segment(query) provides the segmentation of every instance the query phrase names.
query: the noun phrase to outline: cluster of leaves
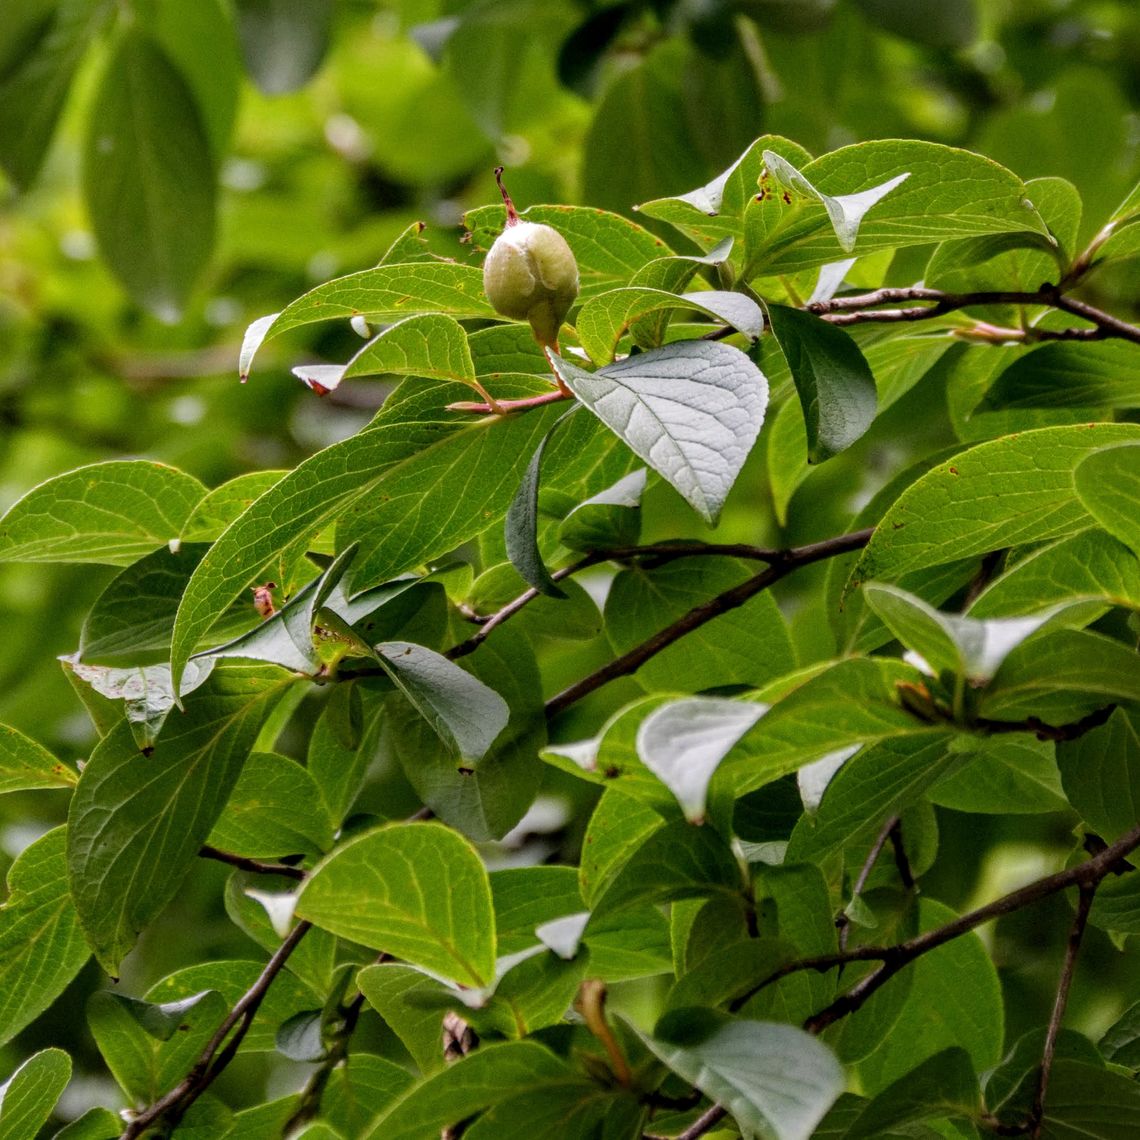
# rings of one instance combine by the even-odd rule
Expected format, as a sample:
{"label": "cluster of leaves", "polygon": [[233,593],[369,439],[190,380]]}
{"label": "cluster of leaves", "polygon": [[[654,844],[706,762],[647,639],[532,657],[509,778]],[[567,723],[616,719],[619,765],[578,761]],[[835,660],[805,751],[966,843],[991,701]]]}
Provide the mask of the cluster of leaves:
{"label": "cluster of leaves", "polygon": [[[984,1128],[1126,1136],[1140,1115],[1134,1010],[1096,1045],[1060,1028],[1068,981],[1053,1019],[1022,1036],[1003,1059],[1003,1002],[994,964],[972,929],[1001,906],[961,916],[917,887],[937,863],[936,804],[973,814],[1069,812],[1075,865],[1002,903],[1011,910],[1072,886],[1081,893],[1062,979],[1070,976],[1086,923],[1121,937],[1138,929],[1129,853],[1138,846],[1140,429],[1135,423],[1140,330],[1070,295],[1099,264],[1140,251],[1140,190],[1078,247],[1081,198],[1060,178],[1023,181],[985,157],[928,143],[882,140],[813,157],[788,139],[765,135],[708,185],[640,208],[678,233],[679,253],[646,228],[592,207],[536,206],[524,216],[556,226],[578,257],[583,289],[558,355],[543,355],[524,326],[500,321],[483,296],[479,268],[438,257],[412,227],[376,267],[325,283],[249,329],[240,364],[244,376],[265,340],[309,322],[351,319],[368,340],[347,364],[296,370],[318,392],[376,375],[400,380],[367,427],[285,472],[252,472],[210,491],[179,469],[140,459],[90,465],[35,487],[0,519],[0,561],[118,566],[63,664],[101,739],[78,773],[12,728],[0,735],[0,789],[69,789],[69,820],[28,847],[12,867],[0,934],[6,1041],[44,1011],[93,954],[110,975],[205,857],[232,863],[225,910],[270,960],[203,961],[164,978],[139,997],[101,990],[87,1007],[91,1031],[131,1110],[124,1134],[367,1136],[702,1135],[716,1128],[769,1136],[977,1135]],[[955,438],[893,476],[839,535],[789,549],[695,542],[639,544],[643,495],[670,486],[704,521],[715,523],[758,438],[777,512],[834,457],[871,436],[912,388],[944,388]],[[518,827],[544,786],[577,787],[588,817],[578,864],[488,869],[477,848]],[[238,1053],[272,1050],[317,1066],[304,1091],[234,1113],[208,1089]],[[0,1099],[0,1130],[26,1136],[46,1119],[71,1070],[67,1055],[48,1049],[17,1071]],[[823,560],[810,637],[791,627],[768,588]],[[607,1013],[606,986],[663,977],[648,1017]],[[377,758],[403,775],[413,803],[359,810]],[[120,1135],[123,1120],[95,1108],[62,1134],[96,1140]],[[322,700],[301,761],[285,744],[310,692]],[[485,249],[503,223],[500,206],[468,213],[472,244]],[[372,1010],[400,1044],[374,1053],[354,1036]],[[512,410],[488,415],[488,393]]]}

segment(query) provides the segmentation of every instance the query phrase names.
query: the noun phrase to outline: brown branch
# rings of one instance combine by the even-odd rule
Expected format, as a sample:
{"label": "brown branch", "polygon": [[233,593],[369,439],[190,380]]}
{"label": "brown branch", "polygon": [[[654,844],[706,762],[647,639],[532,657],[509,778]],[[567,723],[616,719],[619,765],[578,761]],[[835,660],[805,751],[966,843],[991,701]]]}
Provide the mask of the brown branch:
{"label": "brown branch", "polygon": [[873,528],[862,530],[782,552],[775,556],[765,570],[730,589],[694,607],[666,628],[553,697],[546,704],[547,719],[552,718],[579,700],[613,680],[633,673],[654,656],[686,635],[710,621],[742,605],[754,596],[800,567],[861,548],[869,541]]}
{"label": "brown branch", "polygon": [[647,1133],[643,1134],[643,1140],[698,1140],[727,1115],[727,1110],[719,1105],[714,1105],[708,1110],[683,1132],[674,1138],[658,1137],[654,1134]]}
{"label": "brown branch", "polygon": [[797,969],[814,969],[822,972],[845,961],[876,960],[882,964],[824,1009],[806,1021],[803,1028],[817,1034],[834,1022],[857,1010],[886,982],[912,961],[990,920],[1015,911],[1070,887],[1095,888],[1106,875],[1121,873],[1119,861],[1140,846],[1140,824],[1115,842],[1084,862],[1050,876],[1046,876],[933,930],[891,947],[861,947],[842,955],[833,955],[790,964],[760,986]]}
{"label": "brown branch", "polygon": [[270,959],[257,979],[235,1004],[205,1047],[186,1077],[166,1094],[132,1119],[122,1134],[120,1140],[135,1140],[160,1121],[171,1127],[175,1126],[195,1100],[206,1091],[234,1057],[271,985],[312,925],[308,921],[299,922]]}
{"label": "brown branch", "polygon": [[245,871],[260,874],[270,874],[282,876],[298,881],[304,881],[308,876],[304,869],[282,863],[257,860],[222,850],[207,844],[201,847],[198,852],[199,857],[215,860]]}
{"label": "brown branch", "polygon": [[1041,1134],[1046,1096],[1058,1038],[1065,1012],[1081,944],[1099,881],[1081,882],[1076,913],[1069,934],[1065,956],[1044,1044],[1036,1089],[1028,1120],[1028,1132],[1034,1140],[1038,1140]]}
{"label": "brown branch", "polygon": [[901,821],[896,817],[889,831],[889,837],[892,847],[896,867],[901,881],[907,890],[913,889],[916,882],[904,845],[902,832]]}
{"label": "brown branch", "polygon": [[[1061,286],[1047,284],[1035,291],[980,291],[969,293],[955,293],[922,287],[884,288],[857,295],[839,297],[807,306],[807,310],[836,325],[850,325],[874,322],[906,322],[933,319],[964,308],[998,304],[1045,305],[1079,316],[1096,327],[1092,330],[995,330],[993,326],[982,326],[985,339],[995,339],[995,333],[1006,339],[1006,333],[1019,340],[1048,339],[1092,340],[1118,338],[1140,343],[1140,328],[1087,303],[1064,295]],[[880,306],[906,302],[921,302],[908,307],[884,308]]]}

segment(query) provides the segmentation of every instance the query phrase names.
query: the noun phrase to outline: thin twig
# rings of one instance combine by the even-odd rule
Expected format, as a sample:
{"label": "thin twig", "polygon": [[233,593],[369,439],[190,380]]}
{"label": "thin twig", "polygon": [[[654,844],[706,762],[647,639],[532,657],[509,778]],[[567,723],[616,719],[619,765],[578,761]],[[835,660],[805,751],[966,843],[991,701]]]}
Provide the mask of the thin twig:
{"label": "thin twig", "polygon": [[706,1134],[710,1129],[727,1115],[727,1110],[719,1105],[714,1105],[708,1110],[683,1132],[677,1136],[675,1140],[696,1140]]}
{"label": "thin twig", "polygon": [[1076,913],[1069,933],[1065,957],[1046,1034],[1037,1084],[1028,1120],[1028,1130],[1033,1140],[1038,1140],[1041,1134],[1046,1096],[1058,1038],[1065,1012],[1081,944],[1099,881],[1081,882]]}
{"label": "thin twig", "polygon": [[889,830],[889,836],[899,877],[905,889],[912,890],[916,882],[905,847],[903,840],[901,820],[896,816]]}
{"label": "thin twig", "polygon": [[562,712],[569,706],[613,680],[633,673],[654,656],[702,625],[742,605],[754,596],[800,567],[861,548],[869,541],[873,527],[784,551],[762,572],[694,607],[670,625],[601,668],[583,678],[547,702],[546,713],[548,719]]}
{"label": "thin twig", "polygon": [[222,850],[207,844],[202,846],[198,852],[199,857],[215,860],[245,871],[260,874],[271,874],[289,878],[300,882],[307,878],[307,872],[302,868],[282,863],[258,860]]}
{"label": "thin twig", "polygon": [[[1041,305],[1053,307],[1080,317],[1094,325],[1096,330],[994,330],[993,326],[983,326],[985,339],[994,339],[994,332],[1010,333],[1015,340],[1052,339],[1092,340],[1118,338],[1140,344],[1140,328],[1087,303],[1067,296],[1060,286],[1046,285],[1035,291],[979,291],[971,293],[954,293],[922,287],[884,288],[857,295],[837,297],[808,305],[807,310],[836,325],[921,321],[936,318],[967,307],[1001,304]],[[879,306],[919,301],[921,304],[898,308],[883,308]]]}
{"label": "thin twig", "polygon": [[161,1120],[170,1125],[175,1125],[199,1096],[207,1089],[226,1067],[236,1053],[271,985],[312,925],[303,920],[296,925],[268,962],[255,982],[236,1003],[205,1047],[186,1077],[165,1095],[134,1117],[122,1134],[120,1140],[136,1140],[152,1125]]}
{"label": "thin twig", "polygon": [[[892,815],[885,822],[869,851],[860,870],[852,889],[851,902],[860,897],[884,847],[893,831],[900,821],[898,815]],[[839,950],[845,952],[849,935],[850,921],[845,912],[841,912],[839,923]]]}
{"label": "thin twig", "polygon": [[829,965],[825,957],[790,964],[777,973],[778,977],[793,972],[795,968],[823,971],[846,961],[863,960],[879,960],[881,965],[823,1010],[806,1021],[803,1028],[817,1034],[834,1022],[856,1011],[886,982],[912,961],[990,920],[1015,911],[1070,887],[1096,886],[1106,875],[1121,873],[1120,861],[1140,845],[1140,824],[1114,843],[1085,862],[1034,882],[933,930],[891,947],[860,947],[841,955],[831,955]]}

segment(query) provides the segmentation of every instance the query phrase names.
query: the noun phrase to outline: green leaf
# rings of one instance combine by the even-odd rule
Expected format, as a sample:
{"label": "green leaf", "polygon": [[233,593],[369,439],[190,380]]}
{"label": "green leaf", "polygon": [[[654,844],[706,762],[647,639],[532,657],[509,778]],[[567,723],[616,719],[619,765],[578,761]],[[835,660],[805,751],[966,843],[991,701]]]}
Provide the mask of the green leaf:
{"label": "green leaf", "polygon": [[829,781],[817,812],[798,821],[787,848],[788,861],[810,860],[820,862],[844,848],[869,845],[888,818],[897,815],[919,799],[923,792],[939,779],[961,768],[973,758],[968,746],[959,744],[948,732],[935,736],[922,736],[888,739],[866,748],[847,761]]}
{"label": "green leaf", "polygon": [[797,390],[807,430],[809,462],[818,463],[846,449],[864,434],[876,415],[876,386],[869,365],[854,341],[844,330],[808,313],[785,306],[768,303],[767,310],[773,334],[786,358]]}
{"label": "green leaf", "polygon": [[543,455],[552,436],[571,414],[577,411],[576,407],[561,417],[541,440],[532,457],[523,478],[506,514],[505,525],[505,545],[509,560],[526,583],[541,594],[554,598],[565,599],[567,594],[558,587],[544,563],[538,542],[539,491]]}
{"label": "green leaf", "polygon": [[568,1085],[583,1085],[583,1079],[544,1047],[530,1040],[487,1044],[415,1087],[398,1101],[359,1140],[419,1140],[497,1104],[512,1094]]}
{"label": "green leaf", "polygon": [[1053,724],[1068,723],[1119,700],[1140,700],[1140,658],[1134,649],[1106,636],[1088,631],[1066,630],[1049,634],[1015,650],[1008,656],[983,694],[980,704],[981,715],[992,718],[1013,719],[1034,716]]}
{"label": "green leaf", "polygon": [[[8,870],[8,897],[0,912],[0,1042],[7,1042],[48,1007],[75,977],[90,955],[68,889],[65,852],[66,830],[59,826],[26,847]],[[33,945],[36,949],[34,955],[28,952]]]}
{"label": "green leaf", "polygon": [[261,470],[239,475],[208,492],[195,507],[184,524],[181,537],[184,543],[200,543],[213,542],[258,498],[289,473],[285,470]]}
{"label": "green leaf", "polygon": [[322,861],[305,884],[297,904],[297,915],[335,933],[384,951],[467,986],[486,986],[494,977],[495,927],[489,882],[481,861],[469,843],[449,828],[435,822],[388,826],[351,839]]}
{"label": "green leaf", "polygon": [[320,321],[361,316],[374,323],[398,320],[412,313],[427,311],[463,318],[499,319],[484,295],[480,268],[450,262],[428,261],[381,265],[324,283],[295,300],[281,312],[255,320],[246,331],[239,360],[239,371],[243,378],[248,377],[255,353],[264,342],[290,329]]}
{"label": "green leaf", "polygon": [[[971,932],[930,952],[906,969],[913,972],[913,986],[900,1016],[882,1045],[861,1062],[857,1070],[866,1093],[876,1095],[914,1069],[917,1065],[945,1049],[956,1046],[967,1050],[976,1073],[996,1065],[1002,1053],[1004,1019],[1001,988],[995,966],[977,933]],[[924,932],[935,928],[957,917],[948,907],[926,897],[919,901],[920,927]]]}
{"label": "green leaf", "polygon": [[109,6],[101,0],[34,0],[30,3],[10,5],[0,37],[0,164],[18,188],[25,191],[34,181],[44,160],[69,93],[71,82],[91,42],[97,37],[107,19]]}
{"label": "green leaf", "polygon": [[978,1079],[969,1054],[961,1047],[950,1047],[928,1058],[879,1093],[864,1109],[846,1134],[846,1140],[864,1140],[884,1134],[888,1129],[916,1121],[947,1116],[974,1117],[982,1107]]}
{"label": "green leaf", "polygon": [[206,490],[195,478],[167,465],[141,460],[124,460],[89,465],[45,481],[20,498],[0,520],[0,562],[89,562],[126,566],[157,548],[175,542],[187,518]]}
{"label": "green leaf", "polygon": [[386,704],[387,739],[404,772],[421,800],[446,822],[476,840],[499,838],[515,826],[533,802],[543,771],[536,755],[546,741],[539,672],[531,647],[516,630],[501,629],[475,653],[463,658],[463,669],[504,698],[511,713],[507,725],[497,743],[472,767],[439,746],[439,738],[417,711],[403,698],[393,698]]}
{"label": "green leaf", "polygon": [[[763,312],[754,300],[741,293],[708,290],[680,294],[641,285],[611,290],[585,303],[576,318],[575,327],[582,346],[596,364],[605,365],[612,361],[624,333],[643,318],[655,313],[685,310],[702,312],[755,341],[762,333],[764,324]],[[658,340],[642,346],[654,348],[661,344]]]}
{"label": "green leaf", "polygon": [[260,90],[269,95],[278,95],[296,90],[303,86],[319,67],[327,49],[332,26],[333,0],[236,0],[237,27],[246,69]]}
{"label": "green leaf", "polygon": [[695,697],[691,699],[671,702],[655,710],[641,723],[637,736],[637,753],[641,760],[675,795],[690,823],[701,824],[704,820],[708,787],[717,766],[745,732],[749,730],[766,711],[764,705],[710,697]]}
{"label": "green leaf", "polygon": [[74,786],[78,778],[74,770],[57,759],[39,744],[15,729],[4,725],[0,725],[0,794],[17,791],[35,789],[70,788]]}
{"label": "green leaf", "polygon": [[[731,684],[761,685],[791,671],[795,665],[795,654],[785,621],[770,593],[765,591],[700,627],[647,662],[637,673],[638,680],[650,690],[673,691],[679,688],[695,691]],[[719,556],[674,560],[662,566],[649,569],[638,567],[619,571],[607,596],[605,612],[608,636],[619,653],[627,651],[717,595],[741,584],[751,575],[741,562]]]}
{"label": "green leaf", "polygon": [[1140,353],[1133,344],[1110,342],[1079,344],[1057,342],[1043,344],[1018,357],[998,375],[976,412],[1022,408],[1074,407],[1133,408],[1140,404]]}
{"label": "green leaf", "polygon": [[640,537],[641,525],[640,507],[647,480],[646,468],[639,468],[611,486],[587,499],[573,509],[563,520],[558,533],[559,542],[571,550],[588,551],[609,547],[635,544]]}
{"label": "green leaf", "polygon": [[979,21],[975,0],[857,0],[860,9],[877,26],[896,35],[930,47],[948,49],[965,47],[974,41],[979,31]]}
{"label": "green leaf", "polygon": [[228,1010],[225,1000],[216,990],[206,990],[185,999],[164,1004],[153,1004],[103,989],[92,994],[87,1004],[88,1024],[108,1068],[133,1103],[141,1105],[151,1103],[178,1082],[219,1027]]}
{"label": "green leaf", "polygon": [[152,655],[169,649],[171,633],[180,597],[190,576],[208,548],[204,543],[185,543],[172,550],[168,547],[157,550],[124,569],[101,593],[88,613],[83,625],[77,657],[83,662],[122,666],[146,664]]}
{"label": "green leaf", "polygon": [[980,814],[1025,814],[1063,811],[1069,808],[1070,802],[1062,785],[1053,743],[1035,740],[1027,735],[976,741],[973,754],[965,756],[965,766],[953,768],[928,791],[927,798],[937,806]]}
{"label": "green leaf", "polygon": [[1137,425],[1097,423],[1072,427],[1051,427],[1024,432],[978,445],[933,468],[906,489],[885,514],[853,570],[848,588],[870,579],[894,580],[907,570],[945,563],[1015,544],[1059,538],[1087,528],[1091,518],[1076,494],[1073,471],[1084,457],[1107,445],[1132,442],[1140,437]]}
{"label": "green leaf", "polygon": [[970,607],[969,615],[983,618],[1031,611],[1043,605],[1056,604],[1075,598],[1099,598],[1111,604],[1140,609],[1140,559],[1124,545],[1096,527],[1037,547],[1024,553],[983,591]]}
{"label": "green leaf", "polygon": [[671,1069],[727,1109],[743,1129],[779,1140],[806,1140],[846,1086],[842,1068],[828,1047],[796,1027],[776,1023],[733,1019],[708,1009],[692,1008],[671,1011],[657,1025],[652,1036],[642,1036],[647,1046]]}
{"label": "green leaf", "polygon": [[[213,990],[221,994],[225,1007],[231,1009],[254,984],[266,965],[264,960],[212,960],[183,968],[155,983],[143,996],[148,1003],[165,1004],[189,998],[206,990]],[[286,970],[277,975],[259,1007],[241,1044],[244,1052],[275,1052],[276,1028],[292,1015],[314,1005],[314,994],[309,988]],[[186,1074],[195,1058],[197,1051],[171,1067],[169,1083],[173,1085]]]}
{"label": "green leaf", "polygon": [[[165,664],[128,668],[118,668],[82,664],[73,657],[64,657],[59,660],[74,682],[83,682],[104,700],[112,702],[123,701],[122,709],[138,748],[145,751],[151,750],[171,710],[175,707],[176,697],[171,683],[169,666]],[[214,662],[208,661],[203,664],[191,662],[183,679],[183,696],[187,695],[203,685],[212,673]]]}
{"label": "green leaf", "polygon": [[383,1058],[369,1053],[353,1052],[345,1064],[336,1068],[330,1078],[322,1104],[322,1112],[345,1138],[361,1135],[371,1124],[373,1119],[383,1112],[415,1082],[406,1069]]}
{"label": "green leaf", "polygon": [[511,710],[500,695],[477,678],[439,654],[420,646],[402,642],[387,642],[377,646],[377,659],[407,699],[428,722],[439,737],[455,754],[473,760],[481,760],[507,725]]}
{"label": "green leaf", "polygon": [[194,96],[178,68],[153,38],[133,28],[124,33],[103,75],[92,111],[84,155],[84,193],[101,254],[135,300],[169,323],[179,320],[183,307],[212,252],[215,234],[215,190],[214,161]]}
{"label": "green leaf", "polygon": [[444,1063],[441,1041],[441,1015],[438,1008],[417,1002],[416,998],[439,992],[440,985],[415,968],[390,962],[366,967],[357,974],[357,984],[369,1003],[380,1015],[407,1050],[422,1073],[426,1075],[439,1070]]}
{"label": "green leaf", "polygon": [[686,341],[665,346],[589,373],[560,358],[551,357],[559,376],[577,397],[637,455],[663,476],[702,517],[714,524],[759,432],[767,404],[768,386],[764,376],[741,351],[716,342]]}
{"label": "green leaf", "polygon": [[[635,223],[617,214],[592,207],[564,205],[537,205],[519,213],[522,220],[551,226],[561,234],[571,248],[579,267],[580,285],[579,298],[584,301],[615,286],[626,284],[632,275],[654,260],[664,257],[671,252],[662,240]],[[504,213],[501,205],[479,207],[464,214],[464,224],[478,248],[488,248],[503,229]],[[522,331],[533,345],[533,339],[524,325]]]}
{"label": "green leaf", "polygon": [[648,839],[662,830],[665,822],[657,812],[617,790],[606,790],[590,818],[584,841],[579,869],[579,880],[582,898],[591,909],[609,888],[617,874],[644,845]]}
{"label": "green leaf", "polygon": [[[802,186],[787,169],[795,164],[779,160],[767,169],[775,182],[787,181],[788,202],[774,189],[749,202],[742,221],[749,260],[742,276],[785,274],[838,261],[849,251],[864,255],[875,251],[973,235],[1025,231],[1048,234],[1043,221],[1025,197],[1025,184],[1008,170],[983,156],[937,144],[913,140],[878,140],[842,147],[799,168]],[[868,203],[893,182],[889,194],[868,210]]]}
{"label": "green leaf", "polygon": [[592,913],[601,916],[632,907],[690,898],[724,894],[738,894],[742,888],[741,871],[726,840],[710,827],[696,827],[686,821],[678,820],[657,829],[636,848],[625,861],[612,872],[602,891],[593,893],[590,902]]}
{"label": "green leaf", "polygon": [[1068,1060],[1059,1060],[1052,1068],[1044,1113],[1043,1140],[1128,1140],[1140,1130],[1140,1086],[1133,1080],[1116,1072]]}
{"label": "green leaf", "polygon": [[1107,447],[1090,455],[1081,462],[1074,472],[1074,479],[1079,499],[1096,521],[1140,556],[1140,443],[1122,446]]}
{"label": "green leaf", "polygon": [[46,1122],[70,1078],[72,1070],[71,1058],[62,1050],[55,1048],[40,1050],[22,1064],[0,1089],[0,1140],[24,1140],[35,1135]]}
{"label": "green leaf", "polygon": [[1140,1069],[1140,1002],[1129,1006],[1121,1016],[1106,1030],[1098,1043],[1100,1054],[1109,1062],[1134,1069]]}
{"label": "green leaf", "polygon": [[247,760],[223,812],[210,833],[208,842],[218,848],[252,858],[271,858],[299,854],[315,855],[328,850],[333,846],[333,825],[327,815],[317,807],[321,798],[316,783],[306,769],[291,759],[272,753],[253,753]]}
{"label": "green leaf", "polygon": [[[421,314],[399,321],[385,329],[355,354],[344,368],[339,380],[378,374],[412,375],[433,379],[458,382],[478,389],[478,385],[465,330],[451,317],[440,314]],[[322,386],[330,390],[336,386],[325,379]],[[293,369],[303,380],[305,368]]]}
{"label": "green leaf", "polygon": [[1140,735],[1131,717],[1120,708],[1112,713],[1107,723],[1071,741],[1061,743],[1056,750],[1062,783],[1069,801],[1090,828],[1109,843],[1132,828],[1140,817]]}
{"label": "green leaf", "polygon": [[983,683],[991,680],[1009,653],[1038,634],[1059,614],[1057,606],[1036,614],[1019,617],[983,619],[937,611],[914,595],[895,586],[869,582],[862,589],[869,605],[906,647],[921,655],[936,673],[946,671],[975,683]]}
{"label": "green leaf", "polygon": [[[777,188],[802,195],[821,204],[826,212],[841,250],[848,254],[854,251],[861,223],[868,211],[910,177],[909,171],[898,174],[879,184],[862,191],[833,197],[820,191],[807,177],[790,162],[775,152],[765,150],[763,157],[767,172]],[[761,189],[765,189],[762,178]]]}
{"label": "green leaf", "polygon": [[894,738],[942,735],[946,731],[921,721],[905,710],[898,698],[897,684],[921,684],[921,674],[900,662],[882,659],[854,658],[834,664],[775,703],[760,721],[739,741],[720,766],[713,783],[714,801],[718,788],[732,788],[735,796],[743,795],[832,752],[854,743],[869,744]]}
{"label": "green leaf", "polygon": [[[384,528],[357,557],[356,572],[360,576],[363,562],[383,581],[479,532],[489,523],[484,512],[508,504],[527,456],[558,413],[549,409],[523,415],[484,419],[442,409],[450,395],[466,391],[460,386],[410,383],[393,394],[368,430],[311,456],[253,503],[222,535],[194,572],[180,605],[172,642],[172,669],[176,682],[198,640],[276,552],[313,536],[356,502],[373,502],[388,494],[391,518],[366,514],[369,525]],[[466,495],[473,456],[486,465],[486,478]]]}
{"label": "green leaf", "polygon": [[268,705],[284,690],[280,680],[260,669],[216,669],[208,682],[187,701],[187,711],[168,723],[150,756],[140,753],[125,723],[102,740],[93,753],[79,781],[69,812],[68,861],[72,891],[83,927],[100,962],[113,973],[141,929],[174,898],[238,778]]}
{"label": "green leaf", "polygon": [[583,1080],[561,1086],[544,1086],[515,1094],[491,1106],[464,1134],[471,1140],[528,1140],[537,1135],[556,1135],[568,1138],[594,1138],[612,1140],[641,1135],[646,1125],[647,1110],[630,1090],[601,1088],[593,1081]]}
{"label": "green leaf", "polygon": [[[59,1131],[54,1134],[53,1140],[117,1140],[121,1133],[123,1123],[120,1117],[106,1108],[95,1107],[89,1109]],[[251,1134],[248,1140],[262,1140],[262,1138]],[[267,1137],[263,1140],[276,1140],[271,1137]]]}
{"label": "green leaf", "polygon": [[[1036,1091],[1047,1029],[1043,1026],[1029,1031],[1018,1038],[997,1067],[985,1075],[985,1097],[988,1109],[1002,1118],[1003,1123],[1023,1122],[1030,1110]],[[1075,1030],[1061,1029],[1055,1040],[1055,1060],[1077,1061],[1103,1069],[1105,1061],[1088,1037]]]}

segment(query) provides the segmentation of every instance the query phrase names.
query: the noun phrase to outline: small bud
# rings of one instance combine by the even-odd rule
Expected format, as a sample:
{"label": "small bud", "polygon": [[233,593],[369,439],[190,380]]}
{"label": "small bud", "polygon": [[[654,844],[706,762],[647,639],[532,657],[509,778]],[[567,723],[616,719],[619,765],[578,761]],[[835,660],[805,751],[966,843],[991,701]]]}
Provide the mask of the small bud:
{"label": "small bud", "polygon": [[495,173],[507,211],[507,226],[493,244],[484,262],[484,290],[496,312],[513,319],[528,321],[539,344],[556,348],[559,330],[579,292],[579,277],[577,263],[569,246],[561,235],[549,225],[522,221],[502,183],[500,166]]}

